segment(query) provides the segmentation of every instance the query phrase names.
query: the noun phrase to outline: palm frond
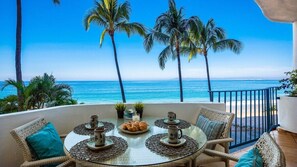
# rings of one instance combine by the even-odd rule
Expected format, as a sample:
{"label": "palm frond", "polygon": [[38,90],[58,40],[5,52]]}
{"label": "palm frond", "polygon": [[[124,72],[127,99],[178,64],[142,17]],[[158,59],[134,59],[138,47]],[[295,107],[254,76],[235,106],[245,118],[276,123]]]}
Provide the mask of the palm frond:
{"label": "palm frond", "polygon": [[163,70],[165,67],[165,63],[166,65],[167,60],[171,53],[171,46],[167,46],[159,55],[158,59],[159,63],[159,67]]}
{"label": "palm frond", "polygon": [[197,54],[201,54],[202,52],[202,50],[201,45],[197,45],[189,38],[187,39],[186,39],[181,43],[180,52],[180,53],[184,55],[188,55],[188,59],[189,63],[194,57],[196,57]]}
{"label": "palm frond", "polygon": [[2,91],[8,86],[12,86],[19,90],[21,90],[23,93],[24,87],[23,83],[20,83],[12,79],[8,79],[7,81],[6,79],[1,89]]}
{"label": "palm frond", "polygon": [[214,26],[215,28],[215,22],[213,18],[211,18],[211,20],[210,18],[205,26],[205,29],[213,29]]}
{"label": "palm frond", "polygon": [[143,44],[146,51],[146,52],[150,52],[150,51],[152,48],[154,43],[153,34],[154,33],[150,33],[145,36]]}
{"label": "palm frond", "polygon": [[233,52],[237,54],[239,54],[241,51],[243,47],[241,42],[237,40],[231,39],[225,39],[227,40],[222,40],[214,44],[213,47],[214,52],[221,51],[226,50],[224,49],[229,49]]}
{"label": "palm frond", "polygon": [[116,22],[120,22],[123,20],[121,19],[128,20],[130,19],[130,16],[131,10],[130,3],[128,1],[124,2],[125,3],[119,5],[118,10],[117,8],[116,13],[114,19]]}
{"label": "palm frond", "polygon": [[[92,10],[85,16],[84,21],[85,30],[88,30],[92,21],[93,23],[95,20],[100,20],[100,18],[99,18],[97,13],[96,10]],[[102,23],[99,21],[99,22],[97,21],[95,22]],[[102,24],[104,24],[103,21]]]}
{"label": "palm frond", "polygon": [[129,26],[128,27],[126,21],[122,21],[124,22],[117,23],[114,28],[115,28],[116,31],[121,31],[127,33],[127,34],[129,38],[131,34],[131,30]]}
{"label": "palm frond", "polygon": [[142,24],[134,22],[132,23],[122,22],[118,24],[115,27],[116,30],[121,31],[125,31],[129,37],[131,33],[136,34],[138,34],[144,37],[145,37],[146,33],[144,32],[146,31],[144,26]]}
{"label": "palm frond", "polygon": [[60,0],[53,0],[53,3],[56,4],[60,4]]}
{"label": "palm frond", "polygon": [[102,47],[102,44],[104,40],[105,34],[107,31],[105,28],[101,34],[100,39],[100,47]]}
{"label": "palm frond", "polygon": [[170,38],[170,36],[164,33],[156,31],[153,31],[153,39],[156,40],[161,43],[165,45],[169,44]]}
{"label": "palm frond", "polygon": [[200,21],[199,17],[195,16],[190,17],[187,21],[188,29],[188,30],[190,33],[194,33],[193,34],[198,36],[202,30],[203,28],[203,24],[201,20]]}
{"label": "palm frond", "polygon": [[214,34],[219,40],[222,40],[226,39],[226,34],[223,28],[219,27],[215,27],[213,30]]}
{"label": "palm frond", "polygon": [[169,9],[170,13],[174,14],[177,13],[176,6],[176,4],[174,0],[169,0]]}
{"label": "palm frond", "polygon": [[110,2],[113,0],[103,0],[101,1],[103,6],[107,9],[109,10],[110,8]]}
{"label": "palm frond", "polygon": [[168,29],[170,29],[171,25],[171,20],[172,20],[169,13],[167,12],[168,13],[164,13],[157,17],[156,22],[154,28],[155,31],[157,31],[161,32],[163,28],[167,29],[164,31],[168,33]]}

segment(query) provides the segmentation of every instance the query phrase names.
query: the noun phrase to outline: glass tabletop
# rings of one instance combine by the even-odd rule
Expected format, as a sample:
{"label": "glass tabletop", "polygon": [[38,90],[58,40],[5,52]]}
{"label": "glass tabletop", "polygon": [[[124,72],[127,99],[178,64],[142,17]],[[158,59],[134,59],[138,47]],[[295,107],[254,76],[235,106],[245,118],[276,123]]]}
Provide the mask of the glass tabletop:
{"label": "glass tabletop", "polygon": [[[160,119],[155,117],[149,117],[141,119],[147,122],[150,126],[150,130],[148,132],[140,134],[126,134],[120,131],[118,128],[122,123],[130,121],[123,119],[105,119],[101,121],[107,121],[113,123],[115,126],[114,130],[106,133],[106,136],[116,136],[121,137],[127,141],[128,145],[128,149],[123,154],[106,161],[94,162],[85,162],[88,163],[95,163],[104,165],[127,166],[131,166],[154,165],[168,163],[181,159],[186,158],[191,155],[183,156],[168,156],[160,155],[149,150],[145,145],[146,139],[155,134],[167,133],[169,131],[166,129],[160,128],[154,125],[155,120]],[[195,139],[198,144],[198,148],[197,153],[203,150],[207,141],[206,135],[204,133],[201,129],[193,125],[188,128],[182,130],[183,134]],[[81,141],[90,138],[90,136],[84,135],[79,135],[71,131],[66,137],[64,141],[64,146],[66,153],[75,145]]]}

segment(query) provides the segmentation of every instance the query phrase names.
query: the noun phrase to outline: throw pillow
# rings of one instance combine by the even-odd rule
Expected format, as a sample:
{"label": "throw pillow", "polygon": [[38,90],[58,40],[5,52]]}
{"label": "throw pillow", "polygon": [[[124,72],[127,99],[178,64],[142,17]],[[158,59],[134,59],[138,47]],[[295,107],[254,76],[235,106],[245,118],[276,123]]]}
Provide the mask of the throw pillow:
{"label": "throw pillow", "polygon": [[211,140],[218,139],[222,133],[226,124],[225,122],[217,121],[212,121],[205,117],[206,116],[200,115],[198,118],[196,125],[206,134],[208,140]]}
{"label": "throw pillow", "polygon": [[63,144],[55,128],[52,123],[48,123],[41,129],[35,133],[27,137],[26,140],[27,141],[29,145],[35,153],[38,159],[43,159],[48,158],[61,156],[65,156],[65,154],[63,150]]}
{"label": "throw pillow", "polygon": [[256,148],[254,148],[250,150],[241,157],[240,158],[238,162],[235,166],[236,167],[263,167],[263,160],[260,154],[258,149]]}

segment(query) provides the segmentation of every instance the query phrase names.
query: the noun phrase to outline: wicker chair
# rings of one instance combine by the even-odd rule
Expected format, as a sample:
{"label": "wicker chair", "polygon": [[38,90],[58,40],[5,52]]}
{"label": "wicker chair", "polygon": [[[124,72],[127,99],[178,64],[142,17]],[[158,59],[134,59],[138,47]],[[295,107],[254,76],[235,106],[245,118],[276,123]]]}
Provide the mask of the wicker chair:
{"label": "wicker chair", "polygon": [[[256,148],[259,150],[260,154],[263,159],[264,167],[286,167],[286,163],[285,156],[283,152],[276,142],[273,139],[270,135],[269,133],[265,132],[259,139],[254,146]],[[206,152],[210,155],[228,160],[232,160],[238,162],[239,158],[231,155],[232,154],[228,154],[220,152],[214,150],[210,150],[206,149],[205,152]]]}
{"label": "wicker chair", "polygon": [[47,124],[47,121],[43,118],[39,118],[32,121],[14,129],[10,132],[13,137],[16,141],[20,147],[22,151],[24,160],[25,162],[20,166],[23,167],[40,166],[48,164],[58,163],[62,163],[58,166],[62,167],[63,166],[75,165],[67,156],[63,156],[50,158],[39,160],[36,159],[36,157],[31,151],[26,141],[26,138],[39,130]]}
{"label": "wicker chair", "polygon": [[[213,140],[209,140],[206,145],[212,145],[216,144],[215,149],[221,151],[225,153],[229,153],[229,142],[231,142],[234,140],[231,138],[229,138],[229,134],[233,119],[234,119],[234,114],[225,112],[202,107],[198,116],[199,118],[199,115],[202,115],[210,120],[214,121],[218,121],[225,122],[226,124],[224,128],[222,133],[218,139]],[[195,166],[197,165],[198,166],[206,164],[208,166],[212,165],[210,163],[218,162],[222,162],[225,163],[225,166],[229,166],[229,160],[218,157],[216,157],[209,155],[207,151],[206,153],[205,150],[197,159],[193,161],[193,165]],[[218,164],[214,164],[215,167]]]}

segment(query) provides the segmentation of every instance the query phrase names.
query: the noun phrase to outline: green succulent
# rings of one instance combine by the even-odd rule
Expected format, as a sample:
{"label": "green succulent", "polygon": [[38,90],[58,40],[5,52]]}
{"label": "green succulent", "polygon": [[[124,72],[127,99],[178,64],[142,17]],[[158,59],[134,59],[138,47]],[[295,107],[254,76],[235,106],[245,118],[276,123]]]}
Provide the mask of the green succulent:
{"label": "green succulent", "polygon": [[142,102],[138,102],[133,105],[136,111],[143,111],[144,108],[144,104]]}
{"label": "green succulent", "polygon": [[118,103],[115,105],[115,109],[118,111],[125,111],[126,109],[126,105],[123,103]]}

